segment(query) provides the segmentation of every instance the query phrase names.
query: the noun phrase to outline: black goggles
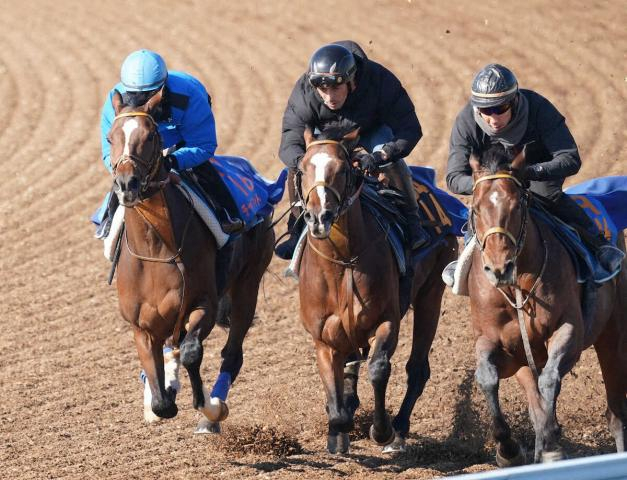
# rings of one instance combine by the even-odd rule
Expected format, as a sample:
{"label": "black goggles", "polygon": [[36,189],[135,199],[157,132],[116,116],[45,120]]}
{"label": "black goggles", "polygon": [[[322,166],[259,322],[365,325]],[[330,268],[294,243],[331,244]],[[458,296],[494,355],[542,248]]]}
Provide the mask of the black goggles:
{"label": "black goggles", "polygon": [[326,73],[309,73],[309,81],[312,86],[316,88],[329,87],[340,85],[346,82],[346,77],[340,74]]}
{"label": "black goggles", "polygon": [[495,115],[501,115],[508,111],[512,106],[510,102],[505,104],[499,105],[491,107],[478,108],[479,112],[484,115],[488,116]]}

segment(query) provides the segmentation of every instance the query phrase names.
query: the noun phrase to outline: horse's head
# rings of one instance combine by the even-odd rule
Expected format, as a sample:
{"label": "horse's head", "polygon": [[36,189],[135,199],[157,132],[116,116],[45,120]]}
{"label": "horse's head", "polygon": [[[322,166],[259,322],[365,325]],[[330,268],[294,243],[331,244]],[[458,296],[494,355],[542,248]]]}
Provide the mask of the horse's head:
{"label": "horse's head", "polygon": [[520,174],[524,168],[525,160],[523,151],[514,157],[499,145],[494,145],[484,152],[480,160],[474,158],[470,161],[474,181],[471,218],[471,225],[482,253],[484,272],[493,286],[512,285],[516,280],[516,262],[523,246],[527,229],[528,195]]}
{"label": "horse's head", "polygon": [[298,183],[297,190],[304,209],[304,217],[310,232],[314,237],[322,239],[329,236],[332,224],[349,208],[353,200],[352,194],[356,183],[354,170],[351,164],[350,154],[358,138],[359,128],[343,135],[340,129],[331,129],[315,139],[311,130],[305,129],[305,135],[306,152],[300,164],[300,168],[296,178]]}
{"label": "horse's head", "polygon": [[110,143],[110,155],[114,179],[113,188],[118,197],[121,204],[128,207],[132,207],[148,196],[146,192],[161,170],[162,162],[162,150],[160,136],[157,129],[157,125],[151,114],[161,100],[162,92],[160,91],[148,100],[145,105],[135,108],[125,105],[119,92],[115,91],[112,100],[113,107],[116,114],[107,138]]}

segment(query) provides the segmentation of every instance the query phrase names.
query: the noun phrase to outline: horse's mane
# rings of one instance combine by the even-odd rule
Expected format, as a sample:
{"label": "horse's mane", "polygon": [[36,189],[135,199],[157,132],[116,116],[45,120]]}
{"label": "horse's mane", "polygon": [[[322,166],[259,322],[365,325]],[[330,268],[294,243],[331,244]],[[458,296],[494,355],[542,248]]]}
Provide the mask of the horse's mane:
{"label": "horse's mane", "polygon": [[354,125],[351,124],[344,120],[343,121],[332,122],[325,126],[323,131],[315,138],[318,140],[329,140],[340,141],[347,134],[354,130]]}
{"label": "horse's mane", "polygon": [[513,152],[507,149],[500,143],[494,143],[489,148],[484,151],[479,160],[481,166],[487,173],[492,174],[503,171],[511,171],[511,163],[514,157]]}

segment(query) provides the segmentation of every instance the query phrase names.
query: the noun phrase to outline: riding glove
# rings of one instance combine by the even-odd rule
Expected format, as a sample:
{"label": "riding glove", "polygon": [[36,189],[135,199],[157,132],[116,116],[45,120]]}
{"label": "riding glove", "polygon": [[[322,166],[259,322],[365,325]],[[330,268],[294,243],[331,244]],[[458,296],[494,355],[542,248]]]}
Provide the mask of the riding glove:
{"label": "riding glove", "polygon": [[357,155],[354,159],[359,162],[360,168],[364,171],[368,171],[372,175],[376,174],[382,164],[386,163],[387,160],[383,158],[383,155],[381,151],[376,151],[372,153],[365,153]]}
{"label": "riding glove", "polygon": [[175,156],[170,154],[163,157],[163,163],[164,169],[168,172],[173,168],[177,170],[179,169],[178,164],[178,162]]}

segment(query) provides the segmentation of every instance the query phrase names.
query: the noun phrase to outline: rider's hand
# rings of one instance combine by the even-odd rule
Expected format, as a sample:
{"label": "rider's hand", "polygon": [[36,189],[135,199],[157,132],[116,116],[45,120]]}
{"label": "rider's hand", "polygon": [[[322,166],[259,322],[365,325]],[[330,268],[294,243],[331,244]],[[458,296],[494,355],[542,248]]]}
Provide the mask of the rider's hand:
{"label": "rider's hand", "polygon": [[178,164],[177,160],[175,156],[170,154],[163,157],[163,163],[164,169],[168,172],[173,168],[178,169]]}
{"label": "rider's hand", "polygon": [[380,165],[386,162],[383,154],[380,150],[372,153],[365,153],[357,155],[354,160],[358,162],[359,166],[363,171],[367,172],[371,175],[375,175],[378,173]]}

